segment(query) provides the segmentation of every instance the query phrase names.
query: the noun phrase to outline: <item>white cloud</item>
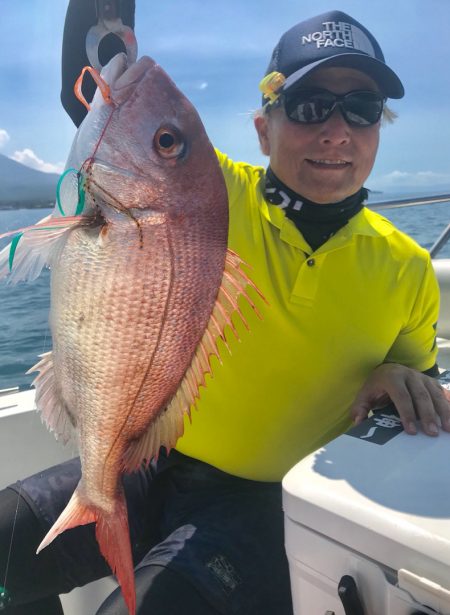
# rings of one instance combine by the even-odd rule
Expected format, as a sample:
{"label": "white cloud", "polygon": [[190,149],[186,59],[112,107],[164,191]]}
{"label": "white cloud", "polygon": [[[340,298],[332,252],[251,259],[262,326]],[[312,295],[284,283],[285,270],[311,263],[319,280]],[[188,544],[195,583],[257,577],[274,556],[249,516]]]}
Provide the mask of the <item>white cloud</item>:
{"label": "white cloud", "polygon": [[2,148],[10,139],[10,137],[8,133],[5,129],[0,129],[0,148]]}
{"label": "white cloud", "polygon": [[55,164],[45,162],[41,159],[29,148],[26,148],[20,151],[16,151],[9,157],[12,159],[31,168],[44,172],[51,173],[56,173],[58,174],[62,172],[65,166],[63,162],[59,162]]}
{"label": "white cloud", "polygon": [[209,88],[209,84],[207,81],[195,80],[188,80],[184,81],[180,80],[177,85],[182,91],[186,92],[199,91],[203,91]]}
{"label": "white cloud", "polygon": [[193,81],[186,84],[186,89],[190,89],[191,88],[195,90],[202,91],[206,90],[207,89],[209,85],[207,81],[203,81],[198,80],[194,81]]}
{"label": "white cloud", "polygon": [[450,173],[437,173],[433,171],[429,171],[409,172],[396,170],[384,175],[372,177],[367,183],[374,189],[418,188],[431,189],[439,189],[440,186],[446,185],[450,185]]}

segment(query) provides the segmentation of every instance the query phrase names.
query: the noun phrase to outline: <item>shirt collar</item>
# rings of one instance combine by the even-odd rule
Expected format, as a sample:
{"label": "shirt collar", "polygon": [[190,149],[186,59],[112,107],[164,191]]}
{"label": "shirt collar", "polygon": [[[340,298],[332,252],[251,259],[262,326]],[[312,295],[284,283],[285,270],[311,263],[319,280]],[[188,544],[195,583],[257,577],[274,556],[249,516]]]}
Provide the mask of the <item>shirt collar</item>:
{"label": "shirt collar", "polygon": [[[322,246],[317,251],[328,251],[340,247],[352,239],[356,235],[371,236],[375,237],[380,236],[388,236],[393,232],[395,228],[391,222],[385,218],[365,207],[363,207],[356,215],[349,219],[348,223],[343,227]],[[274,226],[280,230],[280,235],[281,239],[292,245],[301,249],[311,251],[310,247],[296,227],[294,223],[289,219],[281,208],[267,201],[261,192],[261,200],[260,207],[262,215]],[[264,181],[262,178],[262,189],[264,186]]]}

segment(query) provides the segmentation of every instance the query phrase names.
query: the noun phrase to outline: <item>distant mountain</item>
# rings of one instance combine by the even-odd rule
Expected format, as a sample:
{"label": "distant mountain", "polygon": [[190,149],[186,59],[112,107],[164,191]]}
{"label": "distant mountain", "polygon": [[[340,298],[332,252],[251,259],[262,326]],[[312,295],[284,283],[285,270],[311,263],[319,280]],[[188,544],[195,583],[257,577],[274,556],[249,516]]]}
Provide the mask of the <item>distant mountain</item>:
{"label": "distant mountain", "polygon": [[46,173],[32,169],[5,156],[0,153],[0,209],[20,207],[39,207],[50,206],[54,203],[57,183],[59,178],[58,174]]}

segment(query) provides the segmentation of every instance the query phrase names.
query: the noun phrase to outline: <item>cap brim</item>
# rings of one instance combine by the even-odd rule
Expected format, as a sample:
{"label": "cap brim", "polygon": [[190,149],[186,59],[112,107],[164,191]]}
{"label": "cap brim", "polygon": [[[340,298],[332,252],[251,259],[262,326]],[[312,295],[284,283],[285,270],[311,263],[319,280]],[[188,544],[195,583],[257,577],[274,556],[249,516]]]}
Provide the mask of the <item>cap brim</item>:
{"label": "cap brim", "polygon": [[404,97],[404,88],[398,76],[384,63],[374,58],[358,53],[344,53],[317,61],[291,74],[286,80],[281,89],[282,93],[288,91],[298,86],[300,81],[305,77],[319,68],[326,66],[330,66],[352,68],[359,70],[372,78],[377,84],[383,94],[389,98],[398,99]]}

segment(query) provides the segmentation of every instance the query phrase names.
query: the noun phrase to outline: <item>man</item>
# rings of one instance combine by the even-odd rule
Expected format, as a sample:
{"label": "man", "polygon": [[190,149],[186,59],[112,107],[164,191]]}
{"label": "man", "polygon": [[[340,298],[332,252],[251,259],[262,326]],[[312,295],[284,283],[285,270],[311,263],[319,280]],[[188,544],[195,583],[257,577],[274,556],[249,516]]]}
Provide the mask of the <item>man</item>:
{"label": "man", "polygon": [[[435,325],[438,313],[438,290],[428,254],[384,219],[363,207],[365,182],[375,158],[385,97],[399,98],[404,94],[401,82],[384,61],[380,47],[368,30],[345,13],[334,11],[299,23],[281,37],[261,86],[264,93],[263,109],[254,120],[262,150],[271,160],[267,170],[232,161],[218,152],[228,191],[230,206],[229,246],[252,265],[252,277],[268,299],[262,323],[248,313],[252,333],[242,332],[242,344],[229,339],[232,350],[202,393],[198,413],[171,454],[125,480],[136,575],[138,613],[279,615],[292,613],[287,562],[284,553],[280,479],[295,462],[350,427],[351,417],[361,421],[371,408],[390,399],[396,404],[407,433],[415,434],[419,417],[426,434],[437,435],[439,423],[450,432],[450,406],[439,384],[423,372],[436,373]],[[1,513],[0,552],[7,552],[12,520],[19,501],[12,559],[9,564],[9,587],[14,605],[5,611],[10,614],[56,615],[61,612],[56,595],[109,573],[97,548],[92,525],[65,532],[36,559],[32,552],[67,502],[79,478],[79,465],[76,460],[26,480],[0,494]],[[73,79],[85,61],[80,42],[95,16],[83,10],[82,1],[71,0],[67,17],[63,73],[72,77],[63,86],[63,101],[77,124],[83,117],[70,93]],[[126,615],[125,605],[118,590],[107,599],[97,615]],[[127,21],[132,24],[133,3],[128,3]],[[1,559],[0,574],[7,564]],[[74,32],[78,41],[68,42]]]}

